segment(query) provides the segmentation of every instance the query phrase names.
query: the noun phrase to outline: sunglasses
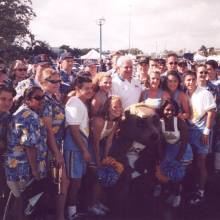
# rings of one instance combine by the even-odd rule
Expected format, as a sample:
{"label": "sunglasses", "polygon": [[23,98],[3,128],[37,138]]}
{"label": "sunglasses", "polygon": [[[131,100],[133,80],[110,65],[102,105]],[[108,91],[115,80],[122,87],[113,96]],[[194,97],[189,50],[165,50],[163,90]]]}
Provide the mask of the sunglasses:
{"label": "sunglasses", "polygon": [[27,71],[27,68],[17,68],[19,69],[15,69],[18,71]]}
{"label": "sunglasses", "polygon": [[179,63],[175,62],[171,62],[168,64],[173,65],[177,65]]}
{"label": "sunglasses", "polygon": [[47,79],[45,80],[53,84],[61,83],[61,80],[51,80]]}
{"label": "sunglasses", "polygon": [[198,73],[202,74],[208,74],[208,72],[206,71],[202,71]]}
{"label": "sunglasses", "polygon": [[44,96],[36,96],[32,97],[32,98],[38,101],[42,101],[44,98]]}

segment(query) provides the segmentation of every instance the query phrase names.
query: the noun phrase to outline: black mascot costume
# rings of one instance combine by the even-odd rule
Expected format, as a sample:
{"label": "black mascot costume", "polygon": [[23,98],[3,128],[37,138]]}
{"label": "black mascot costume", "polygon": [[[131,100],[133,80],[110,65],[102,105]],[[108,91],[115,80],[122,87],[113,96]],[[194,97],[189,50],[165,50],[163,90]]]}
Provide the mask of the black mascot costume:
{"label": "black mascot costume", "polygon": [[120,124],[120,129],[116,137],[111,150],[110,155],[112,157],[118,162],[122,164],[124,169],[115,185],[110,191],[111,205],[113,210],[117,212],[117,215],[122,215],[124,218],[126,214],[130,216],[131,215],[130,211],[134,210],[138,203],[140,209],[141,201],[140,195],[145,193],[145,189],[149,188],[149,179],[154,180],[156,164],[158,160],[159,151],[161,139],[161,126],[159,117],[155,110],[142,103],[138,103],[129,107],[125,110],[124,115]]}

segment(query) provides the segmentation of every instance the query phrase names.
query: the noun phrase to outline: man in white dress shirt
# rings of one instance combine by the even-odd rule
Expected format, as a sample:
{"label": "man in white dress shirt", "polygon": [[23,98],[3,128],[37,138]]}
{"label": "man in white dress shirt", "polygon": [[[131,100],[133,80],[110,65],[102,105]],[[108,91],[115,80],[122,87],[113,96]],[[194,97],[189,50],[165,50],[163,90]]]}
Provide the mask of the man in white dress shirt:
{"label": "man in white dress shirt", "polygon": [[136,79],[132,78],[133,66],[132,60],[128,57],[126,56],[122,56],[118,59],[117,64],[118,70],[118,74],[114,75],[112,81],[112,95],[115,95],[120,96],[122,103],[124,109],[131,105],[139,102],[141,91],[141,86],[140,82]]}

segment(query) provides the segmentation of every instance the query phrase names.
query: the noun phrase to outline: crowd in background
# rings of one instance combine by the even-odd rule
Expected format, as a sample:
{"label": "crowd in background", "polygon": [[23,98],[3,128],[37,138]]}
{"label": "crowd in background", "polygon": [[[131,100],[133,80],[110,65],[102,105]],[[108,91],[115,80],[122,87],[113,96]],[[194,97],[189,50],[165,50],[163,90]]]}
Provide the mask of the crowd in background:
{"label": "crowd in background", "polygon": [[[6,66],[6,60],[0,59],[0,151],[1,155],[0,168],[0,192],[3,197],[8,186],[15,198],[13,213],[19,219],[25,219],[21,194],[27,184],[33,177],[38,180],[46,178],[51,167],[49,162],[54,161],[60,175],[60,187],[59,192],[55,197],[56,220],[64,220],[66,211],[69,220],[74,219],[78,216],[77,203],[77,196],[81,187],[81,180],[88,169],[94,170],[101,165],[102,159],[107,157],[111,148],[123,111],[131,105],[142,102],[160,113],[162,131],[164,142],[160,157],[183,162],[187,166],[194,160],[197,166],[197,182],[189,200],[190,205],[195,205],[205,200],[205,188],[208,176],[206,165],[207,155],[213,153],[213,162],[216,173],[220,172],[220,127],[219,117],[220,95],[219,67],[217,61],[211,60],[204,63],[196,63],[178,57],[175,53],[169,54],[163,59],[157,59],[141,56],[134,60],[117,52],[113,53],[110,58],[99,63],[91,60],[85,61],[81,69],[70,52],[64,52],[56,61],[52,61],[46,54],[37,55],[31,63],[25,60],[16,60],[10,67]],[[88,210],[96,215],[105,215],[109,209],[102,203],[101,186],[96,182],[91,192]],[[173,186],[172,196],[168,197],[172,207],[178,207],[181,201],[181,182],[176,182]],[[154,195],[159,196],[162,187],[159,181],[155,181]]]}

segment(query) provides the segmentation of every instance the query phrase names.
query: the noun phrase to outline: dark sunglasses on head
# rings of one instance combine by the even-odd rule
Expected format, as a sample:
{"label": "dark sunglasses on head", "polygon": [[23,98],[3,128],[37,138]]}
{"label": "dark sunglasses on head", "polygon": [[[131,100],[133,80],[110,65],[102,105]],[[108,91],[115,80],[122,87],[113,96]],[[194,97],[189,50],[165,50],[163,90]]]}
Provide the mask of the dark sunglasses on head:
{"label": "dark sunglasses on head", "polygon": [[38,101],[40,101],[44,99],[44,96],[36,96],[32,97],[32,98]]}
{"label": "dark sunglasses on head", "polygon": [[22,71],[27,71],[27,68],[19,68],[15,70]]}
{"label": "dark sunglasses on head", "polygon": [[45,80],[53,84],[61,83],[61,80],[53,80],[47,79]]}
{"label": "dark sunglasses on head", "polygon": [[168,64],[173,65],[177,65],[179,63],[175,62],[171,62]]}

